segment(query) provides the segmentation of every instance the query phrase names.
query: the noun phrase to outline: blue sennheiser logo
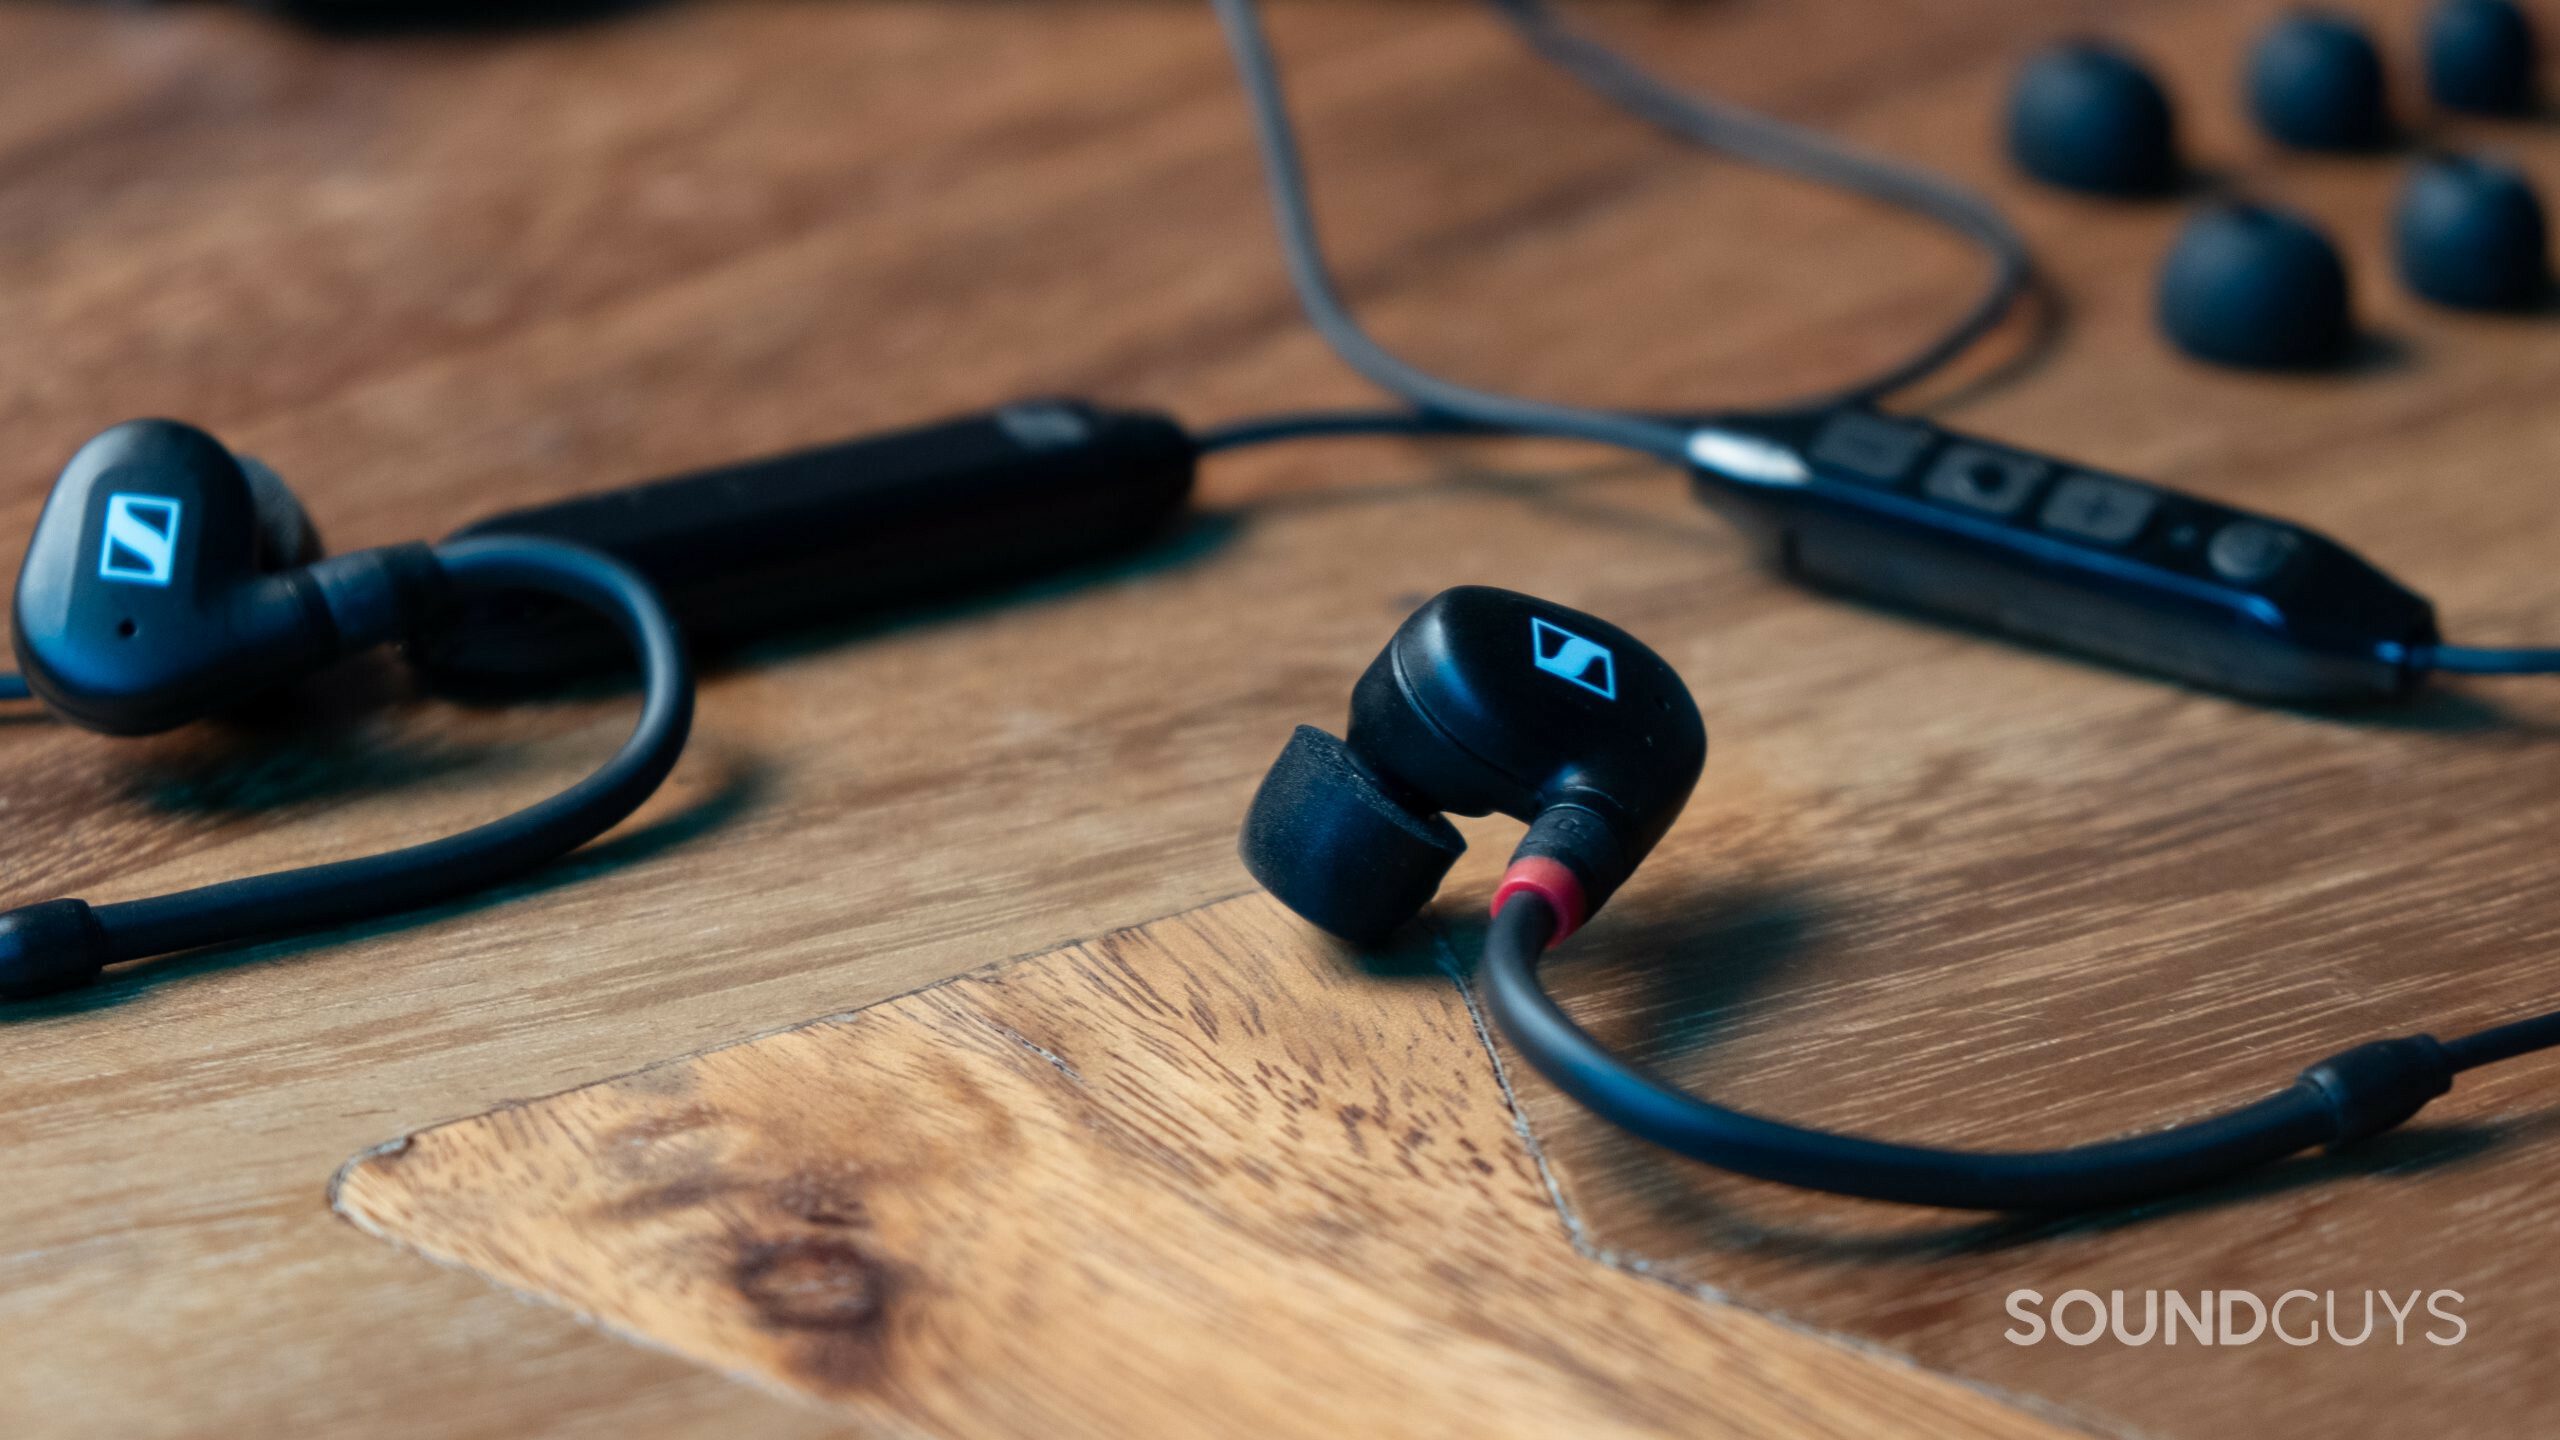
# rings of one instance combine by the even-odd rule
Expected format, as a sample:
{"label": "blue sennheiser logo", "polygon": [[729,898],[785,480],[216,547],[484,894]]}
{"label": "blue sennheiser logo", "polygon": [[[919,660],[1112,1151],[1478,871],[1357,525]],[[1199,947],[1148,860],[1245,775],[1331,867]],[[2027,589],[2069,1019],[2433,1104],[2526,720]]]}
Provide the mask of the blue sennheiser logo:
{"label": "blue sennheiser logo", "polygon": [[1532,617],[1533,661],[1539,669],[1613,701],[1617,690],[1614,655],[1608,648],[1540,618]]}
{"label": "blue sennheiser logo", "polygon": [[173,578],[183,511],[182,502],[176,498],[134,493],[116,493],[109,496],[98,573],[104,580],[160,586],[168,586]]}

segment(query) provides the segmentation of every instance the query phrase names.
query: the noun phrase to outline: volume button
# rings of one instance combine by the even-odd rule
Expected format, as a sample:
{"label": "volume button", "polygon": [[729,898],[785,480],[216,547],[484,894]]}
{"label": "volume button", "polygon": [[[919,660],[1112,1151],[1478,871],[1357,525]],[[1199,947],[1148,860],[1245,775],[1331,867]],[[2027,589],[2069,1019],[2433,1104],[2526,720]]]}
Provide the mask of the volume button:
{"label": "volume button", "polygon": [[1898,486],[1912,473],[1936,436],[1924,425],[1898,421],[1864,411],[1848,410],[1832,414],[1815,437],[1810,452],[1815,462],[1847,473],[1848,477],[1884,486]]}
{"label": "volume button", "polygon": [[1969,444],[1951,446],[1932,469],[1923,487],[1928,497],[1980,513],[2002,517],[2018,514],[2029,502],[2052,466],[2035,457]]}

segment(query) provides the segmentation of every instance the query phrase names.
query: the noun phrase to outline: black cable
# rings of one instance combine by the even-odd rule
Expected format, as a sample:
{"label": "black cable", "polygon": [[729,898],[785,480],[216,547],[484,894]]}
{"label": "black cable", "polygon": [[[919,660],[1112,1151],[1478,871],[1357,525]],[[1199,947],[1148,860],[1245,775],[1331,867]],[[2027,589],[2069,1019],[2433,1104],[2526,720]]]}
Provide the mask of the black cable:
{"label": "black cable", "polygon": [[1486,938],[1482,976],[1488,1012],[1531,1066],[1593,1112],[1651,1143],[1726,1170],[1800,1187],[1900,1203],[1999,1211],[2081,1210],[2136,1203],[2217,1181],[2309,1148],[2363,1139],[2399,1124],[2449,1088],[2454,1073],[2560,1044],[2560,1012],[2443,1043],[2421,1035],[2358,1046],[2313,1066],[2291,1086],[2247,1105],[2158,1131],[2063,1149],[2026,1152],[1982,1152],[1902,1145],[1798,1127],[1704,1101],[1620,1058],[1575,1023],[1540,986],[1537,970],[1556,918],[1535,892],[1515,895],[1495,918]]}
{"label": "black cable", "polygon": [[1989,1154],[1890,1144],[1802,1128],[1710,1104],[1620,1060],[1571,1020],[1539,986],[1535,967],[1555,921],[1543,900],[1526,894],[1512,900],[1494,921],[1485,944],[1483,973],[1488,1009],[1531,1066],[1600,1116],[1654,1144],[1737,1173],[1813,1189],[1899,1202],[1962,1208],[2012,1210],[2096,1206],[2158,1196],[2328,1140],[2326,1116],[2316,1098],[2297,1087],[2237,1110],[2170,1130],[2067,1150]]}
{"label": "black cable", "polygon": [[[1490,0],[1537,51],[1619,106],[1684,138],[1768,168],[1864,194],[1946,224],[1982,244],[1995,258],[1995,273],[1985,293],[1955,325],[1910,357],[1857,384],[1782,408],[1872,399],[1907,385],[1947,364],[2001,320],[2032,279],[2032,261],[2023,242],[1988,202],[1934,177],[1773,119],[1691,96],[1647,74],[1613,51],[1563,26],[1536,0]],[[1281,80],[1254,0],[1213,0],[1246,92],[1285,259],[1307,318],[1345,363],[1427,414],[1466,423],[1448,428],[1585,439],[1685,464],[1687,431],[1697,416],[1631,414],[1535,400],[1463,385],[1419,369],[1384,348],[1365,332],[1342,299],[1328,268]],[[1209,433],[1218,449],[1324,435],[1434,433],[1391,411],[1241,421]]]}
{"label": "black cable", "polygon": [[1462,385],[1414,367],[1378,344],[1363,330],[1340,297],[1325,261],[1284,92],[1253,0],[1213,0],[1245,90],[1287,267],[1309,320],[1344,362],[1384,390],[1426,410],[1506,432],[1574,438],[1630,449],[1678,464],[1685,460],[1686,428],[1657,420],[1517,397]]}
{"label": "black cable", "polygon": [[1195,433],[1194,442],[1203,455],[1258,445],[1315,438],[1383,435],[1416,437],[1484,433],[1482,427],[1460,419],[1411,410],[1347,409],[1285,413],[1242,419]]}
{"label": "black cable", "polygon": [[539,591],[609,616],[637,654],[643,683],[642,711],[627,741],[604,765],[568,789],[502,819],[448,837],[368,857],[224,882],[148,899],[100,905],[91,911],[103,940],[101,963],[318,929],[430,904],[500,883],[574,849],[630,815],[670,773],[687,739],[693,710],[693,683],[677,630],[652,588],[629,568],[594,551],[543,540],[495,537],[448,542],[433,552],[455,587]]}
{"label": "black cable", "polygon": [[2437,645],[2429,648],[2416,657],[2422,666],[2448,673],[2484,675],[2510,675],[2560,673],[2560,648],[2486,648]]}
{"label": "black cable", "polygon": [[2445,1047],[2457,1071],[2464,1071],[2545,1049],[2560,1047],[2560,1012],[2554,1012],[2482,1031],[2447,1042]]}
{"label": "black cable", "polygon": [[1824,134],[1672,86],[1561,19],[1543,0],[1486,0],[1537,53],[1605,100],[1672,135],[1762,169],[1861,195],[1931,221],[1969,240],[1991,258],[1994,269],[1981,294],[1961,317],[1917,351],[1858,382],[1771,409],[1815,409],[1877,400],[1943,369],[2001,323],[2035,280],[2034,259],[2025,241],[1988,199],[1931,173],[1855,147]]}

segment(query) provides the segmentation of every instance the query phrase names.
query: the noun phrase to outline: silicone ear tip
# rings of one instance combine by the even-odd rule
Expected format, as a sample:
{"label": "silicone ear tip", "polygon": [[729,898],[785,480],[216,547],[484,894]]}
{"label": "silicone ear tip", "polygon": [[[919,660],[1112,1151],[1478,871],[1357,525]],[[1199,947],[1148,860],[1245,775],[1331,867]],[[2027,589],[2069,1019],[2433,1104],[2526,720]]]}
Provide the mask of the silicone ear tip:
{"label": "silicone ear tip", "polygon": [[1252,877],[1291,910],[1326,932],[1357,944],[1376,943],[1420,913],[1466,846],[1464,840],[1442,815],[1416,812],[1395,800],[1352,756],[1344,742],[1314,727],[1300,726],[1264,779],[1253,801],[1240,838],[1239,852]]}
{"label": "silicone ear tip", "polygon": [[2250,55],[2247,79],[2249,104],[2261,128],[2282,143],[2301,149],[2340,151],[2372,150],[2390,142],[2392,131],[2385,78],[2377,47],[2363,26],[2351,16],[2319,9],[2303,9],[2284,16],[2260,37]]}
{"label": "silicone ear tip", "polygon": [[2158,322],[2179,347],[2197,357],[2229,365],[2262,368],[2311,368],[2335,363],[2349,350],[2354,334],[2348,277],[2334,246],[2314,225],[2299,216],[2257,205],[2230,202],[2201,210],[2184,226],[2163,265],[2157,294]]}
{"label": "silicone ear tip", "polygon": [[2174,187],[2180,174],[2172,106],[2158,82],[2136,58],[2099,43],[2069,42],[2038,53],[2019,71],[2009,101],[2008,136],[2012,158],[2026,171],[2047,183],[2087,192],[2128,196],[2158,194]]}
{"label": "silicone ear tip", "polygon": [[2417,293],[2440,304],[2484,310],[2522,310],[2540,302],[2550,287],[2547,226],[2541,204],[2526,176],[2511,167],[2467,156],[2446,155],[2419,164],[2401,193],[2396,220],[2396,252],[2402,279]]}
{"label": "silicone ear tip", "polygon": [[2530,16],[2513,0],[2441,0],[2426,21],[2424,47],[2427,87],[2432,99],[2449,108],[2493,114],[2530,114],[2536,103],[2537,42]]}

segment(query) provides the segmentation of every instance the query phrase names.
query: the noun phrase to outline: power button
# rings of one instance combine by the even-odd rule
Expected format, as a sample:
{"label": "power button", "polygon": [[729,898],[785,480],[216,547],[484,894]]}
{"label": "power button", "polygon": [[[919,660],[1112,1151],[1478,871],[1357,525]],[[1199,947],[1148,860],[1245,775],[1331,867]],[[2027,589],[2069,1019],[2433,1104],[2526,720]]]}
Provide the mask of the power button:
{"label": "power button", "polygon": [[2217,576],[2235,585],[2250,586],[2261,584],[2282,570],[2301,548],[2301,539],[2296,531],[2262,521],[2241,519],[2225,526],[2208,542],[2206,560]]}

